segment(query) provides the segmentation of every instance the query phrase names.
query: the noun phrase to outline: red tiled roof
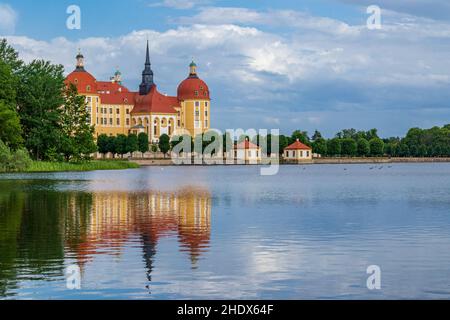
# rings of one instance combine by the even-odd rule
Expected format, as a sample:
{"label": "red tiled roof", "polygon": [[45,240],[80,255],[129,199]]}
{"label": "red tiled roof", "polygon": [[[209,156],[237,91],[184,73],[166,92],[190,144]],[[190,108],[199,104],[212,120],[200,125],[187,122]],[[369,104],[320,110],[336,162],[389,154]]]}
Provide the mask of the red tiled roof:
{"label": "red tiled roof", "polygon": [[[65,81],[66,84],[71,83],[72,83],[77,87],[78,91],[78,93],[83,94],[97,94],[97,82],[95,78],[89,72],[83,71],[74,71],[68,75]],[[90,91],[88,91],[88,87],[90,87]]]}
{"label": "red tiled roof", "polygon": [[179,100],[201,99],[208,100],[210,99],[210,93],[208,87],[204,81],[196,77],[189,77],[180,83],[177,94]]}
{"label": "red tiled roof", "polygon": [[135,96],[138,94],[134,92],[115,92],[117,93],[104,94],[100,94],[101,103],[103,104],[118,105],[134,105],[135,103]]}
{"label": "red tiled roof", "polygon": [[132,113],[148,113],[152,112],[163,113],[168,113],[172,114],[178,112],[173,108],[180,107],[179,102],[177,97],[172,97],[163,95],[159,93],[155,84],[147,95],[143,96],[136,94],[135,102],[135,106]]}
{"label": "red tiled roof", "polygon": [[110,81],[98,81],[97,84],[97,90],[102,93],[107,93],[107,92],[111,93],[122,92],[129,92],[129,90],[124,86],[117,83],[114,83]]}
{"label": "red tiled roof", "polygon": [[311,147],[308,146],[302,143],[298,140],[297,141],[285,148],[285,150],[312,150]]}
{"label": "red tiled roof", "polygon": [[236,145],[236,149],[259,149],[259,147],[253,143],[247,140],[244,141]]}

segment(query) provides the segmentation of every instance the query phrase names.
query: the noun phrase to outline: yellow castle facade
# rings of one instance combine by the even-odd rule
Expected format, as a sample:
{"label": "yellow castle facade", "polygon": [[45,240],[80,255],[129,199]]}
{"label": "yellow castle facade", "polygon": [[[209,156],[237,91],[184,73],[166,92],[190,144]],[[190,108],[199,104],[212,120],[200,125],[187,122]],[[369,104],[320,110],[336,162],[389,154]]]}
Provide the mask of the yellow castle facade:
{"label": "yellow castle facade", "polygon": [[189,65],[189,76],[179,84],[176,97],[160,94],[154,81],[154,75],[150,61],[149,46],[147,42],[145,67],[142,73],[142,81],[139,87],[139,91],[132,92],[122,84],[121,74],[118,70],[109,81],[99,81],[85,69],[84,57],[80,52],[76,57],[76,69],[66,77],[66,84],[73,83],[77,88],[79,94],[85,96],[88,110],[90,115],[90,122],[95,128],[95,137],[104,134],[111,136],[122,134],[127,135],[131,133],[138,134],[142,132],[148,134],[150,143],[157,143],[161,135],[166,134],[170,136],[187,134],[193,137],[209,130],[211,126],[210,116],[211,112],[211,105],[210,92],[206,83],[197,76],[197,65],[193,62]]}

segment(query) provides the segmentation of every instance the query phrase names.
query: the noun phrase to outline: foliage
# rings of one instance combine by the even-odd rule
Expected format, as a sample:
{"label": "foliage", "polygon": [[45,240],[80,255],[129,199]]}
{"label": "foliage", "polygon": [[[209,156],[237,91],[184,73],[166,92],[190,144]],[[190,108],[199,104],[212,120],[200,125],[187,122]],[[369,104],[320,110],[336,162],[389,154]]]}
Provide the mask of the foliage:
{"label": "foliage", "polygon": [[91,154],[97,151],[93,136],[94,132],[94,127],[90,125],[90,115],[87,109],[85,97],[78,95],[76,85],[70,84],[64,93],[65,103],[63,108],[61,108],[60,121],[62,136],[61,138],[60,151],[64,156],[66,161],[73,160],[78,161],[88,159]]}
{"label": "foliage", "polygon": [[384,153],[384,142],[379,138],[372,138],[369,142],[370,150],[370,154],[373,156],[382,156]]}
{"label": "foliage", "polygon": [[138,150],[143,154],[149,151],[149,138],[147,134],[143,132],[138,135]]}
{"label": "foliage", "polygon": [[98,152],[102,154],[104,157],[110,150],[109,138],[106,134],[102,134],[98,136],[97,140],[97,144]]}
{"label": "foliage", "polygon": [[357,151],[357,144],[355,140],[351,138],[346,138],[341,140],[341,154],[343,155],[352,157],[356,155]]}
{"label": "foliage", "polygon": [[31,160],[27,151],[21,148],[14,151],[11,151],[0,139],[0,172],[21,171],[25,171],[31,164]]}
{"label": "foliage", "polygon": [[23,171],[30,172],[56,172],[83,171],[106,170],[118,170],[139,168],[139,165],[132,162],[125,161],[109,160],[95,160],[93,161],[76,163],[58,162],[33,161],[28,169]]}
{"label": "foliage", "polygon": [[158,145],[160,150],[164,155],[164,157],[165,157],[167,153],[170,149],[170,137],[166,134],[164,134],[160,136]]}
{"label": "foliage", "polygon": [[135,134],[130,134],[127,138],[127,144],[126,142],[128,152],[131,153],[135,152],[139,150],[138,136]]}
{"label": "foliage", "polygon": [[11,67],[2,60],[0,60],[0,139],[9,147],[16,150],[23,143],[22,134],[22,129],[20,125],[20,119],[17,111],[16,104],[17,85],[18,81],[16,76],[12,72]]}
{"label": "foliage", "polygon": [[334,138],[327,141],[327,154],[330,156],[339,156],[341,153],[341,140],[338,138]]}
{"label": "foliage", "polygon": [[370,146],[368,141],[364,138],[360,138],[357,143],[357,152],[358,156],[366,157],[370,152]]}
{"label": "foliage", "polygon": [[18,88],[17,102],[19,107],[19,112],[24,133],[25,140],[25,144],[34,159],[48,159],[50,154],[49,150],[53,147],[61,145],[61,137],[64,137],[61,126],[61,115],[62,107],[65,102],[63,94],[64,84],[63,67],[59,65],[53,65],[48,62],[37,60],[23,67],[20,73],[20,82]]}
{"label": "foliage", "polygon": [[320,137],[315,139],[312,145],[313,151],[314,153],[322,155],[326,155],[327,153],[327,142],[324,138]]}
{"label": "foliage", "polygon": [[123,159],[123,155],[127,154],[128,152],[127,140],[127,136],[123,134],[119,134],[114,140],[114,149],[115,153],[119,154]]}

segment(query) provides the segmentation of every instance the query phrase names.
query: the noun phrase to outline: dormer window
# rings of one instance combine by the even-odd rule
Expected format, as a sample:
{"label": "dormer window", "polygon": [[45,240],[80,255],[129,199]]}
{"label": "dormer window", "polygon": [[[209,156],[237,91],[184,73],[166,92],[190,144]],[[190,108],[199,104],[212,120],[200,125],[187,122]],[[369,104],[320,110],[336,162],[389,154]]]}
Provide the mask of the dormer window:
{"label": "dormer window", "polygon": [[198,90],[197,92],[196,90],[194,93],[195,96],[198,96],[199,94]]}
{"label": "dormer window", "polygon": [[89,92],[91,91],[91,86],[88,85],[86,88],[86,91]]}
{"label": "dormer window", "polygon": [[74,79],[74,83],[77,84],[78,84],[78,79]]}

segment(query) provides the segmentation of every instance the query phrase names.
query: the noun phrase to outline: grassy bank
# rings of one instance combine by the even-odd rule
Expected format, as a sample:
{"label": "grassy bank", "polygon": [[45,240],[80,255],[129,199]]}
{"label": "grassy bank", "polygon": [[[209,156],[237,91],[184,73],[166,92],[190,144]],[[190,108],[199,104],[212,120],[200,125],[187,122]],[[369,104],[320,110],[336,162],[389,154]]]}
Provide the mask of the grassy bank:
{"label": "grassy bank", "polygon": [[33,161],[31,165],[25,172],[54,172],[77,171],[83,171],[106,170],[113,170],[132,169],[139,168],[139,165],[131,162],[125,161],[103,161],[95,160],[89,162],[79,163],[51,162]]}

